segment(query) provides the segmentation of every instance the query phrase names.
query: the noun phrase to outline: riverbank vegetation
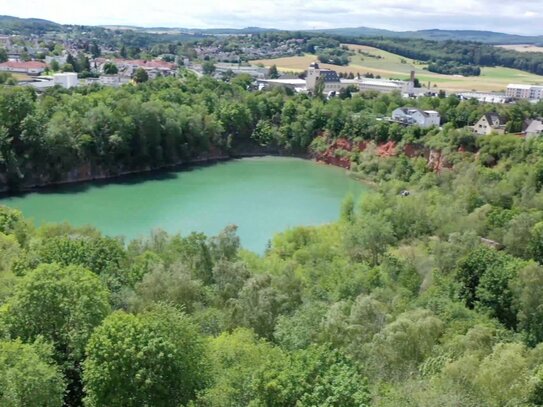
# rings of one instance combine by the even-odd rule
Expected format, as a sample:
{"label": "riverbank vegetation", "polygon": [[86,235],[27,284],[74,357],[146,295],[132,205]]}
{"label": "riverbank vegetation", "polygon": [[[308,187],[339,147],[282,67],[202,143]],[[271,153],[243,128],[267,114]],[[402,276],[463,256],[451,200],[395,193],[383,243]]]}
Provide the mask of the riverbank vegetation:
{"label": "riverbank vegetation", "polygon": [[[227,83],[205,77],[198,79],[187,72],[182,78],[165,78],[120,88],[84,87],[68,91],[55,88],[47,91],[40,98],[32,89],[19,87],[1,87],[0,95],[0,189],[14,190],[39,185],[85,179],[100,178],[187,162],[208,157],[227,156],[246,149],[304,154],[315,137],[325,134],[332,138],[343,137],[378,141],[419,141],[426,132],[375,119],[388,115],[397,107],[408,106],[439,110],[447,129],[459,129],[472,124],[488,111],[497,110],[508,120],[507,132],[522,131],[523,119],[543,114],[543,104],[519,104],[512,106],[490,106],[471,101],[462,102],[454,96],[447,98],[422,98],[415,101],[402,99],[399,95],[353,94],[348,90],[339,94],[339,98],[328,101],[303,95],[294,95],[280,88],[256,92],[247,90],[251,82],[250,78],[242,75]],[[473,144],[475,140],[466,133],[461,139],[461,143]],[[449,138],[435,129],[428,133],[435,138]]]}

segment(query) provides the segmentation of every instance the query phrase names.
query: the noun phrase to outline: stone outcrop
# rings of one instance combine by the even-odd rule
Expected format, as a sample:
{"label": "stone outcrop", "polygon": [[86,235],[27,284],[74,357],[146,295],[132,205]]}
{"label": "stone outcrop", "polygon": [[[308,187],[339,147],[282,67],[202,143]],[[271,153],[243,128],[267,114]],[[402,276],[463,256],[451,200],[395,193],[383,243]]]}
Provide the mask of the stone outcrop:
{"label": "stone outcrop", "polygon": [[[375,147],[373,150],[377,156],[385,158],[399,155],[401,153],[410,158],[415,158],[420,157],[427,160],[428,167],[434,171],[438,172],[446,168],[452,168],[452,164],[447,159],[441,151],[428,148],[419,144],[407,144],[400,149],[397,143],[390,141],[376,145],[372,142],[363,141],[355,143],[343,138],[339,138],[330,142],[326,150],[322,153],[315,153],[314,157],[317,161],[336,166],[348,169],[351,167],[351,160],[352,154],[365,151],[371,146]],[[459,148],[459,152],[464,151]]]}

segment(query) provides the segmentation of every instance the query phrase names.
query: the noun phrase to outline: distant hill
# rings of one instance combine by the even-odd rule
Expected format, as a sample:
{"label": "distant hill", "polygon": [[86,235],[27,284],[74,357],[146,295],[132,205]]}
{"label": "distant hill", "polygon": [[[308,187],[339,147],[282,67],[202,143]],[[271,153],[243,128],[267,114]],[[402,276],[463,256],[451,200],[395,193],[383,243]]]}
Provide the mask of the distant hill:
{"label": "distant hill", "polygon": [[32,18],[21,18],[10,16],[0,15],[0,33],[5,34],[41,34],[52,31],[62,31],[64,26],[60,24],[47,20]]}
{"label": "distant hill", "polygon": [[395,31],[365,27],[357,27],[353,28],[343,28],[319,30],[311,30],[314,32],[320,32],[328,34],[356,37],[375,37],[416,38],[439,41],[450,40],[473,41],[491,44],[543,44],[543,36],[526,36],[489,31],[467,30],[447,30],[433,29],[414,31]]}
{"label": "distant hill", "polygon": [[101,27],[108,29],[119,30],[131,30],[152,33],[177,33],[211,35],[229,35],[250,34],[254,34],[266,32],[278,32],[282,30],[270,28],[248,27],[239,29],[233,28],[214,28],[208,29],[173,27],[144,27],[120,25],[106,25]]}
{"label": "distant hill", "polygon": [[[432,29],[413,31],[395,31],[383,29],[364,27],[339,28],[318,30],[302,30],[311,33],[319,33],[349,37],[375,37],[398,38],[414,38],[441,41],[448,40],[475,41],[490,44],[528,44],[543,45],[543,36],[525,36],[489,31],[467,30],[450,30]],[[239,29],[233,28],[216,28],[206,29],[175,27],[142,27],[127,25],[105,25],[97,27],[115,30],[130,31],[145,33],[178,34],[221,35],[235,35],[287,31],[273,28],[249,27]],[[9,16],[0,16],[0,34],[41,34],[52,31],[65,31],[75,25],[63,25],[47,20],[32,18],[21,18]]]}

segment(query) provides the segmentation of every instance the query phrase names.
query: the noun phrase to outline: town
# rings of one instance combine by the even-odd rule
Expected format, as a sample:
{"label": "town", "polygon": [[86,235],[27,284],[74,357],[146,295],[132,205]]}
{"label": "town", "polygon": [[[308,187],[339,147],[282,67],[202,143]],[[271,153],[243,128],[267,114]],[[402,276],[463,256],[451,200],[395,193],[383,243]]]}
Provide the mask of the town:
{"label": "town", "polygon": [[[0,36],[0,71],[9,75],[0,79],[5,83],[34,87],[38,92],[57,86],[68,89],[73,87],[96,85],[118,87],[130,83],[191,72],[198,76],[208,75],[220,80],[230,81],[235,75],[249,75],[253,81],[252,89],[260,90],[266,87],[282,86],[298,93],[321,94],[328,98],[338,96],[343,92],[361,92],[372,91],[380,93],[399,92],[403,97],[439,96],[455,94],[462,99],[475,99],[482,103],[503,104],[522,100],[537,101],[543,99],[543,87],[540,82],[504,84],[502,89],[486,91],[484,86],[478,90],[476,83],[464,89],[456,89],[418,79],[415,69],[393,77],[360,71],[347,73],[350,59],[357,58],[368,59],[382,57],[349,45],[330,37],[297,33],[265,32],[227,34],[219,35],[188,31],[181,34],[167,36],[137,32],[118,27],[46,26],[39,30],[3,30],[4,34]],[[314,62],[307,64],[305,69],[278,68],[272,62],[305,57],[303,55],[314,55]],[[333,66],[342,67],[337,73]],[[267,65],[258,61],[269,61]]]}

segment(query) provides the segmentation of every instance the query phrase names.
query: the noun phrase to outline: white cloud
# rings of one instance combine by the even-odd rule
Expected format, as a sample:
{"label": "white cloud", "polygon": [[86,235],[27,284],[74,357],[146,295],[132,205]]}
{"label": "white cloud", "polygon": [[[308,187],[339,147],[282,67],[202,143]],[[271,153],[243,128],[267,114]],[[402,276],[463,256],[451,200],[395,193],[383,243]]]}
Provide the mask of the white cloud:
{"label": "white cloud", "polygon": [[540,18],[543,13],[543,0],[456,0],[452,1],[434,0],[240,0],[201,0],[197,1],[161,0],[95,0],[91,2],[79,0],[0,0],[0,13],[14,16],[44,18],[63,23],[88,24],[121,24],[151,26],[197,27],[239,27],[254,26],[295,29],[365,26],[403,30],[430,28],[491,30],[527,34],[543,34]]}

